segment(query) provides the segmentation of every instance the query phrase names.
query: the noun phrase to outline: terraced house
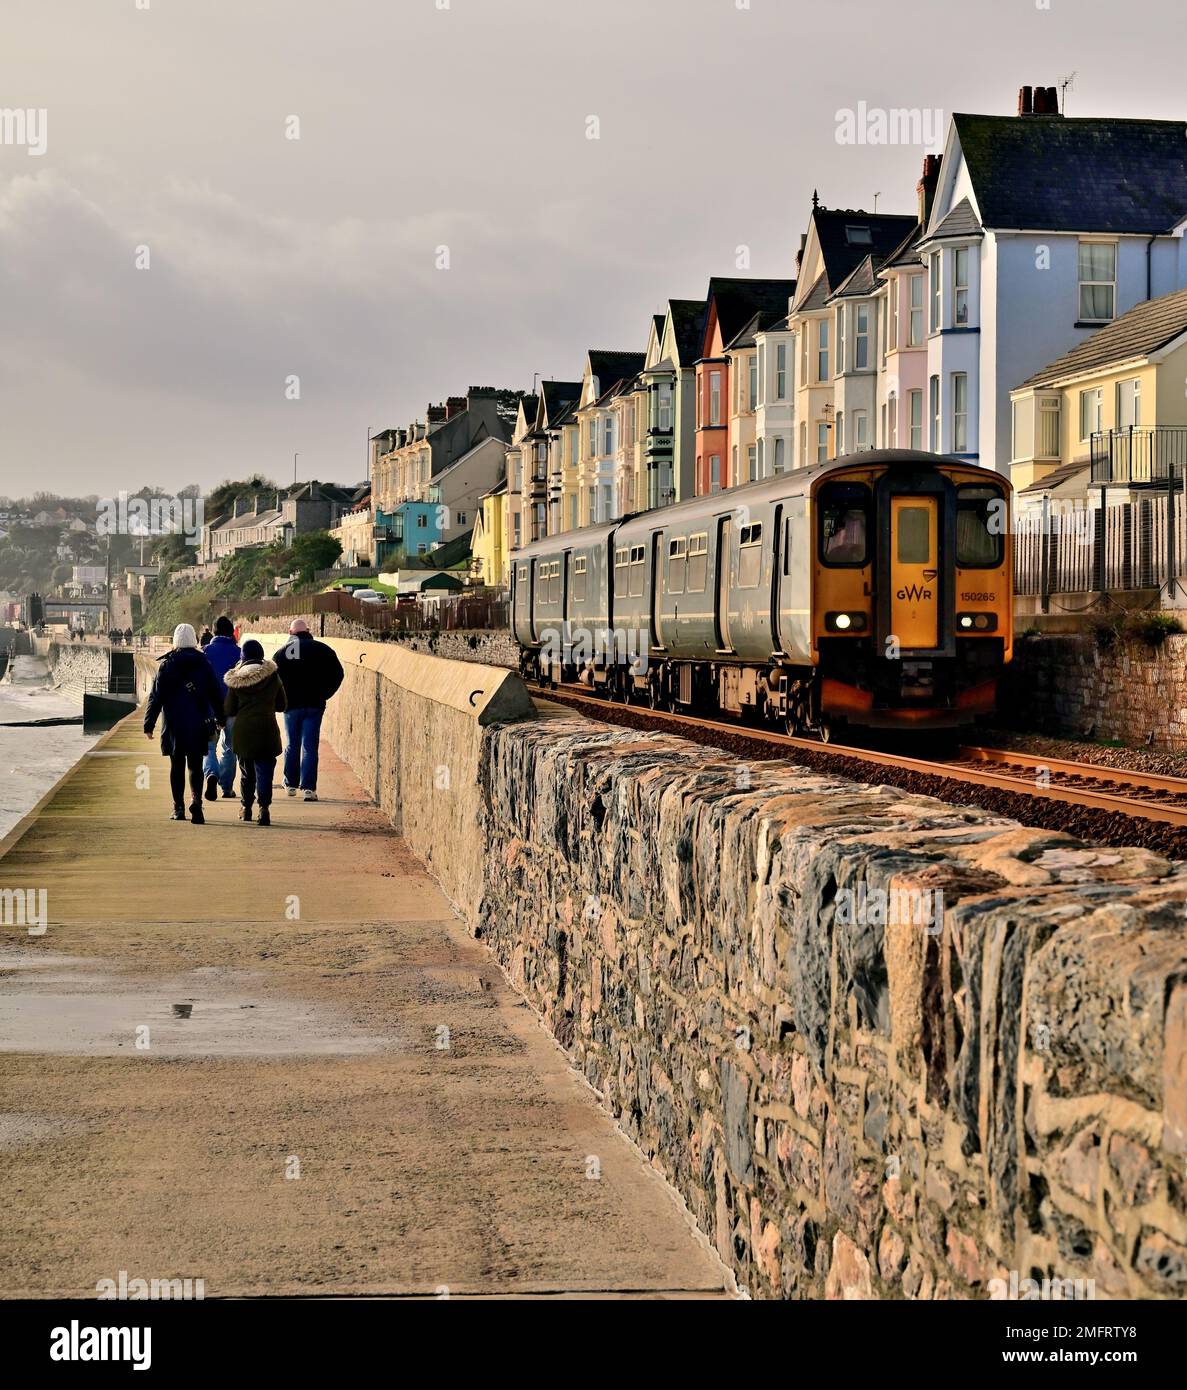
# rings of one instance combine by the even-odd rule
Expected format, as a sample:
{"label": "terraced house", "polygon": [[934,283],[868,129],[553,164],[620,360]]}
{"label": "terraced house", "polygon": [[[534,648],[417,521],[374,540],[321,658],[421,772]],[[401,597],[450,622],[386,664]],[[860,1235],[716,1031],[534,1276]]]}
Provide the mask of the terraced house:
{"label": "terraced house", "polygon": [[703,300],[670,300],[657,333],[658,315],[652,325],[642,376],[648,391],[647,432],[644,447],[647,471],[647,506],[663,506],[695,495],[696,426],[696,365],[703,339],[705,305]]}
{"label": "terraced house", "polygon": [[696,407],[695,492],[701,496],[745,481],[749,473],[749,451],[755,435],[754,413],[757,402],[757,379],[751,370],[751,359],[756,357],[755,333],[784,319],[797,284],[793,279],[711,278],[706,295],[701,354],[696,364]]}
{"label": "terraced house", "polygon": [[1187,126],[1184,122],[1061,116],[1054,87],[1023,87],[1016,117],[954,114],[948,128],[934,204],[919,249],[928,269],[928,446],[1008,472],[1011,458],[1011,389],[1137,303],[1187,287]]}
{"label": "terraced house", "polygon": [[[857,447],[878,447],[876,412],[879,329],[876,319],[880,287],[878,272],[916,226],[916,217],[823,207],[814,193],[808,229],[803,238],[797,263],[798,284],[788,323],[796,337],[798,356],[795,399],[797,430],[795,467],[811,466]],[[841,413],[842,443],[836,439],[836,413]]]}
{"label": "terraced house", "polygon": [[617,396],[621,384],[635,379],[644,366],[644,354],[638,352],[590,349],[586,354],[576,414],[579,422],[578,486],[579,501],[578,514],[581,527],[610,520],[619,515],[616,470],[619,457],[618,439],[620,424]]}

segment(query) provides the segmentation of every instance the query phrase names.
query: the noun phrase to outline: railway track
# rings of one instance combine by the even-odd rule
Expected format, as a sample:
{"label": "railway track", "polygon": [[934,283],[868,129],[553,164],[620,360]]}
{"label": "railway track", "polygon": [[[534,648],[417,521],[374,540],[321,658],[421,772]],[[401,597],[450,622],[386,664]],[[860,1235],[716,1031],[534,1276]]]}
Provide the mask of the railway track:
{"label": "railway track", "polygon": [[786,758],[821,771],[832,771],[867,781],[875,779],[963,804],[974,804],[1034,824],[1115,845],[1141,845],[1187,860],[1187,778],[1143,773],[980,746],[958,746],[949,757],[926,758],[784,734],[757,726],[614,703],[567,685],[554,690],[533,686],[540,698],[575,707],[603,721],[638,728],[665,729],[746,757]]}

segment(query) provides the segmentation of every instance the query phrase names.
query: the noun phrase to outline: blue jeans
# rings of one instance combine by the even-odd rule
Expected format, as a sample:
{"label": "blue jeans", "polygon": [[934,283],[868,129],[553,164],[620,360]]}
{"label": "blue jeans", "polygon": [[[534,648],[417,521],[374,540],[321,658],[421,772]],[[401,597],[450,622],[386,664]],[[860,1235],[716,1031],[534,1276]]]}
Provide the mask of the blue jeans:
{"label": "blue jeans", "polygon": [[227,719],[225,727],[210,741],[203,770],[204,777],[215,776],[224,792],[229,793],[233,790],[236,762],[232,746],[232,730],[234,722],[234,717]]}
{"label": "blue jeans", "polygon": [[272,786],[276,760],[274,756],[251,760],[243,759],[239,760],[241,795],[242,804],[249,809],[253,806],[253,798],[257,799],[261,808],[269,808],[272,800]]}
{"label": "blue jeans", "polygon": [[283,773],[285,786],[316,791],[317,782],[320,729],[324,710],[312,708],[287,709],[284,714],[287,738]]}

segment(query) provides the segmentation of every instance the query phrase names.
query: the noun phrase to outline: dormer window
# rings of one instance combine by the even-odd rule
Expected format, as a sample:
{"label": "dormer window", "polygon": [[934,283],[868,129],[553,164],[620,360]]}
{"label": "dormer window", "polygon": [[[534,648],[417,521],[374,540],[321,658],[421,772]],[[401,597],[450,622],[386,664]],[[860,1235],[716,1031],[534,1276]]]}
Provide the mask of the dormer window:
{"label": "dormer window", "polygon": [[872,245],[872,233],[869,226],[846,226],[845,230],[846,240],[849,245]]}

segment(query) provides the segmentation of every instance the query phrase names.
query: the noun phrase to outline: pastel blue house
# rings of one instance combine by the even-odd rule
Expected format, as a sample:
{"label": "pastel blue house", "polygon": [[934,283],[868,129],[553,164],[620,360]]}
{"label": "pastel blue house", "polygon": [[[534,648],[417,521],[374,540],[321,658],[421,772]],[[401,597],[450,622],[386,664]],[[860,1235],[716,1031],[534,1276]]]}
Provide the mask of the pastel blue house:
{"label": "pastel blue house", "polygon": [[1187,122],[1063,117],[1054,88],[1022,88],[1017,117],[954,114],[949,126],[934,203],[918,250],[928,272],[927,441],[931,450],[963,457],[1008,474],[1012,457],[1010,390],[1140,301],[1187,287]]}
{"label": "pastel blue house", "polygon": [[427,555],[443,541],[442,528],[443,507],[436,503],[410,501],[399,504],[392,512],[375,511],[377,564],[381,568],[393,564],[398,564],[409,557]]}

